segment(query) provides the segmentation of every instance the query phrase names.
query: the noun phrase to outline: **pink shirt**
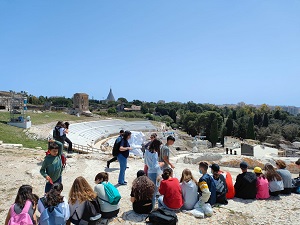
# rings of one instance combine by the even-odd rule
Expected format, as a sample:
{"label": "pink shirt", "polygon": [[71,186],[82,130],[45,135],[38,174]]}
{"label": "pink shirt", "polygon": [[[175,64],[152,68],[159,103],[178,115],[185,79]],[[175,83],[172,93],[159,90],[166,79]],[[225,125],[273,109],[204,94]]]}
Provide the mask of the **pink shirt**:
{"label": "pink shirt", "polygon": [[268,180],[263,178],[264,177],[258,177],[257,180],[257,190],[256,199],[268,199],[270,197],[269,192],[269,185]]}

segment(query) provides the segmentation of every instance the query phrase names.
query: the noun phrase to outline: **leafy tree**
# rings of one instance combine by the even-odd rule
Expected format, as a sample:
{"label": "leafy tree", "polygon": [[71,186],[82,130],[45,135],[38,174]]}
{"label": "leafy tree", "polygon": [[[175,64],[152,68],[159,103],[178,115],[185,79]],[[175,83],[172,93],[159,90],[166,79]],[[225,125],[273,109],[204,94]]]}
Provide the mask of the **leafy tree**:
{"label": "leafy tree", "polygon": [[116,108],[115,108],[112,107],[108,109],[107,112],[109,114],[116,114],[117,111]]}
{"label": "leafy tree", "polygon": [[283,126],[282,131],[282,136],[286,139],[291,142],[293,142],[299,133],[299,126],[295,124],[291,124]]}
{"label": "leafy tree", "polygon": [[142,101],[138,100],[133,100],[132,103],[133,104],[137,106],[140,106],[144,103]]}
{"label": "leafy tree", "polygon": [[128,103],[128,100],[126,98],[122,97],[121,97],[117,99],[117,102],[122,103]]}

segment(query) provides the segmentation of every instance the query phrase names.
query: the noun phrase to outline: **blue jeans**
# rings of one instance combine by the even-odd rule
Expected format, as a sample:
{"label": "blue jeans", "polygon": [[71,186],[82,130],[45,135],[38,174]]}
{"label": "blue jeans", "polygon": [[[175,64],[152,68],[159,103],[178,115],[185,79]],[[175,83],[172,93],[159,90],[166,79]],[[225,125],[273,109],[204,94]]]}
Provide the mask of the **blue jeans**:
{"label": "blue jeans", "polygon": [[156,200],[157,188],[156,183],[157,177],[157,173],[148,173],[148,178],[154,183],[155,189],[152,200],[153,209],[155,206]]}
{"label": "blue jeans", "polygon": [[[47,193],[51,190],[52,186],[54,186],[49,182],[47,182],[45,188],[45,193]],[[62,177],[61,176],[55,181],[53,181],[53,184],[56,183],[62,183]]]}
{"label": "blue jeans", "polygon": [[122,155],[123,154],[118,154],[117,158],[119,162],[120,166],[120,169],[118,181],[119,184],[124,184],[125,178],[125,173],[127,166],[127,158]]}

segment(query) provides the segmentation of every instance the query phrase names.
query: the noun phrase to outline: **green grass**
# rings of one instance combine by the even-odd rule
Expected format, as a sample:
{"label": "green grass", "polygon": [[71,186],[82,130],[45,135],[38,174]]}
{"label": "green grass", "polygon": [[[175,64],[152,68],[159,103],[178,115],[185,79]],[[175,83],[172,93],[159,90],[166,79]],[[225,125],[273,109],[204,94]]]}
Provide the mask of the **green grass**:
{"label": "green grass", "polygon": [[[27,137],[24,131],[24,129],[11,126],[6,124],[9,120],[10,117],[9,112],[0,112],[0,138],[4,143],[23,144],[24,147],[30,148],[41,147],[45,150],[47,147],[47,142],[43,140],[33,140]],[[26,114],[26,115],[31,117],[32,125],[44,124],[52,122],[55,122],[59,120],[66,121],[79,121],[88,120],[92,118],[78,117],[59,112],[53,112],[33,113],[31,112]]]}
{"label": "green grass", "polygon": [[[24,131],[24,129],[11,126],[6,124],[10,118],[9,112],[0,112],[0,138],[4,143],[23,144],[24,147],[30,148],[41,147],[45,150],[47,147],[47,142],[44,140],[33,140],[27,137]],[[31,117],[32,125],[47,124],[47,123],[56,122],[60,120],[63,121],[75,121],[79,122],[91,120],[97,120],[96,118],[90,117],[79,117],[72,115],[67,114],[60,112],[47,112],[37,113],[29,112],[25,115]],[[127,121],[146,120],[141,118],[127,118],[121,117],[107,116],[116,119],[121,119]]]}

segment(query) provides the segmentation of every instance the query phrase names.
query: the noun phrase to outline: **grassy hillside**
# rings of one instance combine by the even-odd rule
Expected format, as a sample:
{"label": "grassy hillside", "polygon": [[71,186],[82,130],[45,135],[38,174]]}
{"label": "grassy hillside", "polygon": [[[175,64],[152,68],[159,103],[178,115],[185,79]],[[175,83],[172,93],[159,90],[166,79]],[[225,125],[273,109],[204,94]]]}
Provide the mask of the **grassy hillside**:
{"label": "grassy hillside", "polygon": [[[44,141],[38,140],[38,141],[28,138],[24,132],[24,129],[15,127],[6,124],[9,120],[9,112],[0,112],[0,140],[1,140],[5,143],[23,144],[24,147],[33,148],[37,147],[41,147],[44,149],[48,148],[47,147],[47,143]],[[69,115],[64,113],[58,112],[44,112],[42,113],[27,113],[27,115],[31,117],[31,120],[33,125],[44,124],[52,122],[55,122],[59,120],[66,121],[81,121],[85,119],[81,117],[77,117],[73,115]]]}

